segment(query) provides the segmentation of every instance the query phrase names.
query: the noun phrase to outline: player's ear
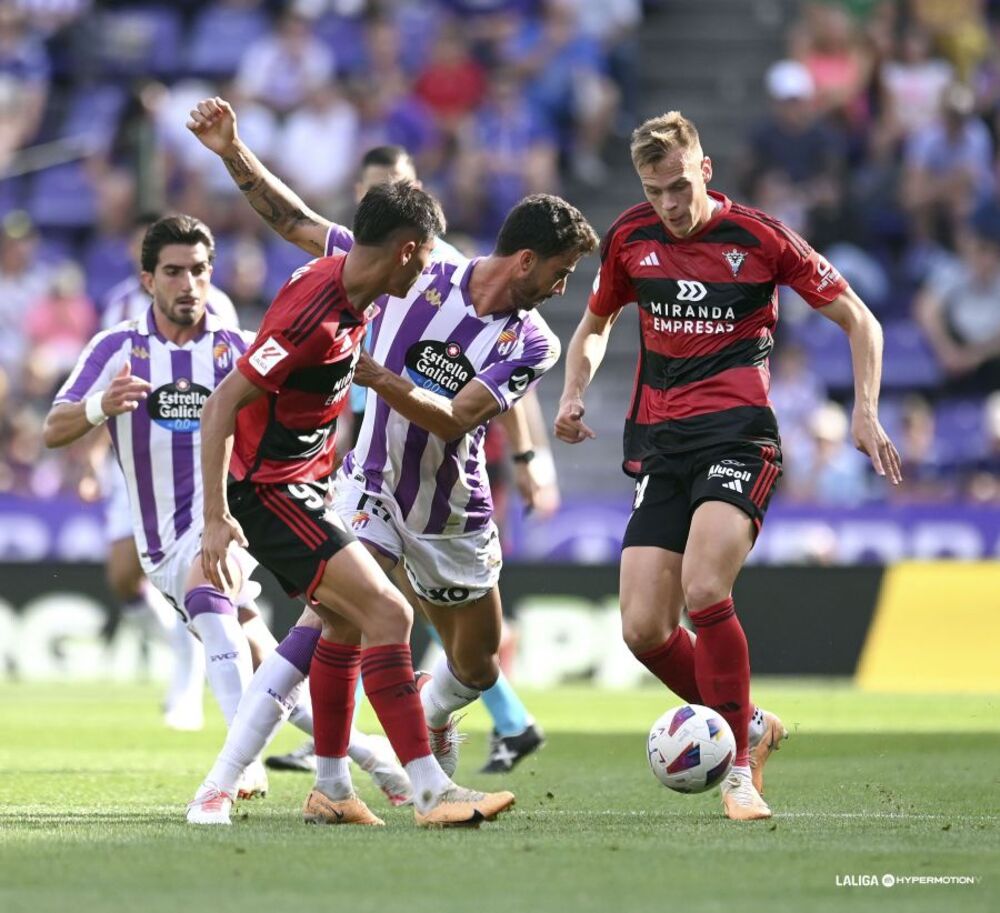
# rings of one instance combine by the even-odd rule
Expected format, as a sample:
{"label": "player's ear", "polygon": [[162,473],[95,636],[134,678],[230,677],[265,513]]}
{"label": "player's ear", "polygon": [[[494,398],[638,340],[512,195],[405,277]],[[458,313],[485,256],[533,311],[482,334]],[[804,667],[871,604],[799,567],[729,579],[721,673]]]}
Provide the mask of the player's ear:
{"label": "player's ear", "polygon": [[706,184],[710,181],[713,175],[713,166],[711,158],[705,155],[702,160],[702,164],[701,168],[703,177]]}
{"label": "player's ear", "polygon": [[527,249],[518,252],[517,257],[517,264],[519,269],[522,274],[527,274],[533,269],[538,258],[535,252]]}
{"label": "player's ear", "polygon": [[140,272],[140,281],[145,291],[152,296],[153,292],[153,274],[144,270]]}
{"label": "player's ear", "polygon": [[410,240],[400,246],[398,253],[398,260],[400,265],[406,265],[412,258],[418,246],[417,242]]}

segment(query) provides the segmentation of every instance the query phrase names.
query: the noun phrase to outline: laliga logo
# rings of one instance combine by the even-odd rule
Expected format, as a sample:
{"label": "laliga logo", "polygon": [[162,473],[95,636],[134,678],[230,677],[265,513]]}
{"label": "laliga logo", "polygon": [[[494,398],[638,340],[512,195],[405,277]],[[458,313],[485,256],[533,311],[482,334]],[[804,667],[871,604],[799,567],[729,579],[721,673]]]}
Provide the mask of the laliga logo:
{"label": "laliga logo", "polygon": [[697,281],[685,280],[677,280],[678,289],[678,293],[676,297],[676,301],[686,301],[695,302],[700,301],[705,298],[707,294],[707,290],[703,284]]}

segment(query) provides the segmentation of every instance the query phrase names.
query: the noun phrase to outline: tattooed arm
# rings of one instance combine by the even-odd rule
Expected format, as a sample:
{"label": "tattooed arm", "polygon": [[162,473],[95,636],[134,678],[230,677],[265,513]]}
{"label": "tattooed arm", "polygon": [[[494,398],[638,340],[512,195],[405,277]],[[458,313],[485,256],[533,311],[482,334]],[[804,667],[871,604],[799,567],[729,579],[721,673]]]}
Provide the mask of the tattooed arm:
{"label": "tattooed arm", "polygon": [[286,185],[266,168],[254,154],[239,138],[236,127],[236,117],[229,103],[218,97],[202,100],[191,112],[186,126],[206,147],[221,157],[230,175],[250,204],[269,226],[284,238],[314,256],[324,256],[327,233],[333,223],[316,214]]}

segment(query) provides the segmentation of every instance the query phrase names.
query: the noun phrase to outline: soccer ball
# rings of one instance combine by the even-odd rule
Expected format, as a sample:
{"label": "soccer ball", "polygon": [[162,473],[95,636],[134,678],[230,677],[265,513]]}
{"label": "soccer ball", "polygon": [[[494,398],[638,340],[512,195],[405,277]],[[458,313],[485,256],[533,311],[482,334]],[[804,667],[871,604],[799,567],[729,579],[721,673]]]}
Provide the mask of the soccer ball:
{"label": "soccer ball", "polygon": [[713,788],[728,774],[735,756],[736,746],[732,730],[724,718],[710,708],[695,703],[670,709],[654,723],[649,734],[647,746],[648,761],[653,773],[664,786],[681,793],[699,793]]}

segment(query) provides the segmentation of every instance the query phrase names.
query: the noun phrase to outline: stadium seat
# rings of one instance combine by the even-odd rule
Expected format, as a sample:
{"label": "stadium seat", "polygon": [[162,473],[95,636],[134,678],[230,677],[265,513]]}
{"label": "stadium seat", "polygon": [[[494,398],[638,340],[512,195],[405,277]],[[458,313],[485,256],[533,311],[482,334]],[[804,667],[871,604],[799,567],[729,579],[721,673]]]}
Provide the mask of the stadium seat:
{"label": "stadium seat", "polygon": [[68,228],[82,228],[93,224],[96,217],[96,202],[93,188],[82,164],[76,162],[53,167],[40,172],[34,179],[27,203],[27,209],[36,223],[43,227]]}
{"label": "stadium seat", "polygon": [[883,328],[885,343],[883,362],[883,385],[887,388],[905,389],[934,387],[941,382],[941,373],[935,358],[919,328],[910,321],[885,322]]}
{"label": "stadium seat", "polygon": [[105,147],[113,141],[127,98],[126,91],[121,86],[111,83],[105,83],[95,86],[84,86],[76,91],[68,103],[68,110],[62,126],[62,135],[69,138],[78,137],[86,137],[89,148]]}
{"label": "stadium seat", "polygon": [[269,31],[269,19],[260,9],[245,9],[230,7],[217,7],[204,10],[193,23],[189,44],[188,69],[192,75],[208,77],[230,76],[237,71],[241,58],[247,47]]}
{"label": "stadium seat", "polygon": [[166,77],[182,75],[186,61],[182,52],[183,36],[180,10],[164,5],[125,8],[103,13],[100,28],[101,44],[98,55],[104,72],[114,76],[147,75],[151,73]]}
{"label": "stadium seat", "polygon": [[935,412],[935,436],[942,453],[949,463],[958,464],[972,463],[985,454],[986,443],[984,421],[984,405],[981,399],[963,399],[943,400],[938,403]]}

